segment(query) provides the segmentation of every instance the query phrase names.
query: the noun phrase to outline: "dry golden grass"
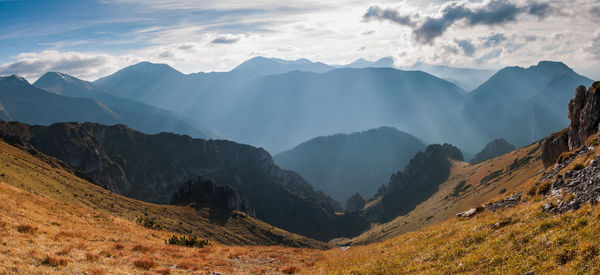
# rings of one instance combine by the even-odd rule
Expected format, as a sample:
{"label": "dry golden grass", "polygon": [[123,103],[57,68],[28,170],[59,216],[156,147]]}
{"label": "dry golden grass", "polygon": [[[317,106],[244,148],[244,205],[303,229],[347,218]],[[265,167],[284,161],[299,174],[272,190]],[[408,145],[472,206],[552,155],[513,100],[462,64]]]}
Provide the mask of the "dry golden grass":
{"label": "dry golden grass", "polygon": [[[262,270],[266,273],[279,273],[291,266],[299,270],[320,259],[323,251],[275,246],[227,246],[216,243],[203,248],[189,248],[165,244],[165,240],[171,236],[171,232],[151,230],[136,224],[135,222],[93,210],[60,202],[31,193],[0,182],[0,219],[2,223],[0,230],[0,274],[55,274],[86,272],[93,274],[115,274],[152,272],[163,274],[173,274],[214,271],[226,274],[243,274],[250,270]],[[22,224],[35,224],[37,228],[34,234],[18,231]]]}
{"label": "dry golden grass", "polygon": [[[541,151],[537,142],[531,145],[493,159],[473,165],[464,162],[452,161],[451,173],[448,179],[440,186],[438,191],[427,200],[420,204],[408,214],[397,218],[385,224],[376,224],[369,230],[357,237],[350,240],[346,239],[338,239],[331,242],[340,244],[350,242],[354,244],[365,244],[382,241],[390,238],[453,218],[455,214],[486,203],[499,198],[507,196],[514,192],[522,191],[527,182],[533,182],[533,179],[543,167],[539,158]],[[464,181],[464,186],[471,186],[457,197],[451,196],[457,185]],[[510,166],[518,159],[530,158],[527,164],[511,170]],[[496,176],[482,184],[482,179],[498,170],[502,171]]]}

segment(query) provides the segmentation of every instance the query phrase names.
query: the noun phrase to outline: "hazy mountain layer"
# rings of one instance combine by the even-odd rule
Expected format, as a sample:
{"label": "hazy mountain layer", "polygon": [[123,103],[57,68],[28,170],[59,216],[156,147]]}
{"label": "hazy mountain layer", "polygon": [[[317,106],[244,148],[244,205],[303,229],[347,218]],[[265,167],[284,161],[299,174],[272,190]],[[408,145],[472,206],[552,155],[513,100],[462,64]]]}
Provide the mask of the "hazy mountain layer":
{"label": "hazy mountain layer", "polygon": [[314,138],[297,146],[290,150],[274,156],[274,160],[280,167],[297,172],[316,189],[324,192],[340,202],[344,202],[355,193],[359,193],[367,197],[372,197],[381,185],[388,182],[391,175],[404,167],[417,152],[425,148],[424,144],[417,138],[407,133],[401,132],[394,128],[388,127],[384,127],[350,134],[339,134]]}
{"label": "hazy mountain layer", "polygon": [[49,72],[45,74],[32,85],[56,94],[70,97],[95,99],[101,102],[120,115],[122,119],[121,123],[125,124],[134,129],[147,133],[171,132],[181,134],[185,134],[199,138],[215,138],[217,135],[208,131],[199,129],[196,125],[197,123],[168,111],[145,104],[130,100],[125,99],[109,94],[105,88],[97,84],[81,80],[68,75],[56,72]]}

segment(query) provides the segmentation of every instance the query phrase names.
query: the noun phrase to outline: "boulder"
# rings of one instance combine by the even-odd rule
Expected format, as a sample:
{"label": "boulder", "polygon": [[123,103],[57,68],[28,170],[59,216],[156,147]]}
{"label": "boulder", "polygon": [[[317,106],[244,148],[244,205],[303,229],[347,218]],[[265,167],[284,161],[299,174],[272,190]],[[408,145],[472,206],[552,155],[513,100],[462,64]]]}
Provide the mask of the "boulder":
{"label": "boulder", "polygon": [[587,138],[597,133],[600,120],[600,96],[598,92],[600,92],[600,82],[595,82],[588,90],[583,86],[579,86],[575,91],[574,97],[569,101],[569,111],[568,115],[571,121],[569,128],[569,141],[568,143],[570,151],[578,148],[584,144]]}
{"label": "boulder", "polygon": [[569,128],[566,128],[558,132],[556,132],[545,138],[541,145],[542,149],[541,159],[544,166],[549,167],[554,164],[560,155],[564,152],[569,151]]}

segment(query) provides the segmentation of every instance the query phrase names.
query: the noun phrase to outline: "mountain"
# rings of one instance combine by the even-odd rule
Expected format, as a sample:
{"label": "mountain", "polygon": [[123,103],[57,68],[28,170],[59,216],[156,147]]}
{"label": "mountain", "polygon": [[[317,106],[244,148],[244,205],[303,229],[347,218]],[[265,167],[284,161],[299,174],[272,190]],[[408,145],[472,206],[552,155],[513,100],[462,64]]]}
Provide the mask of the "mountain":
{"label": "mountain", "polygon": [[402,69],[411,70],[418,70],[423,71],[456,84],[463,89],[467,91],[472,91],[490,78],[496,71],[494,70],[477,69],[469,68],[461,68],[429,64],[421,62],[418,62],[410,66],[404,67]]}
{"label": "mountain", "polygon": [[362,58],[360,58],[348,64],[335,66],[335,67],[340,68],[358,68],[356,69],[363,68],[393,68],[394,66],[394,61],[393,57],[385,57],[374,61],[369,61]]}
{"label": "mountain", "polygon": [[407,214],[419,204],[429,198],[438,191],[440,185],[448,179],[452,165],[451,160],[463,161],[463,157],[461,151],[457,148],[449,144],[434,144],[427,147],[424,151],[420,151],[412,158],[407,166],[402,170],[392,175],[388,184],[380,187],[375,197],[366,205],[362,211],[365,216],[372,222],[387,222],[399,216]]}
{"label": "mountain", "polygon": [[337,200],[343,202],[356,193],[369,197],[375,195],[377,188],[388,181],[390,176],[396,171],[403,168],[414,154],[426,147],[418,138],[390,127],[383,127],[367,131],[318,137],[305,142],[289,150],[274,156],[275,163],[284,169],[297,172],[312,185],[315,189],[320,190]]}
{"label": "mountain", "polygon": [[469,130],[459,131],[455,130],[463,119],[456,117],[465,91],[451,83],[422,72],[406,72],[390,68],[336,69],[321,73],[293,70],[292,67],[308,63],[295,61],[288,67],[289,72],[271,75],[245,74],[260,70],[244,70],[254,64],[264,62],[273,63],[272,59],[256,58],[229,72],[217,73],[182,74],[158,64],[142,63],[128,67],[95,82],[108,88],[112,94],[166,109],[194,119],[206,128],[211,129],[233,140],[265,148],[272,152],[281,152],[313,137],[343,132],[349,132],[389,125],[416,135],[431,138],[427,142],[444,141],[459,142],[469,135]]}
{"label": "mountain", "polygon": [[148,133],[170,132],[189,135],[193,137],[204,138],[215,138],[217,135],[208,131],[199,129],[193,121],[174,114],[174,113],[145,104],[125,99],[109,94],[105,88],[97,84],[81,80],[65,74],[57,72],[48,72],[36,81],[33,85],[37,87],[56,94],[69,97],[82,98],[90,98],[101,102],[120,115],[122,119],[120,122],[140,131]]}
{"label": "mountain", "polygon": [[55,122],[76,121],[89,121],[100,122],[106,124],[115,124],[122,121],[122,116],[99,101],[85,98],[76,98],[66,97],[50,93],[46,91],[33,86],[24,79],[13,74],[12,76],[0,77],[0,118],[7,121],[14,120],[20,121],[25,123],[47,125]]}
{"label": "mountain", "polygon": [[323,73],[331,70],[335,68],[320,62],[313,62],[304,58],[296,60],[286,60],[275,58],[268,58],[257,56],[246,61],[234,68],[231,72],[234,73],[242,73],[251,74],[254,76],[280,74],[292,71],[302,71],[319,73]]}
{"label": "mountain", "polygon": [[323,193],[314,191],[298,174],[281,169],[274,164],[269,154],[264,150],[223,140],[210,140],[194,139],[188,136],[165,133],[150,135],[135,131],[123,125],[107,126],[91,123],[59,123],[48,126],[31,126],[26,124],[0,122],[0,134],[4,139],[19,140],[46,154],[61,160],[70,166],[88,175],[99,185],[124,196],[149,202],[166,204],[170,203],[176,191],[189,180],[200,176],[219,185],[228,185],[236,189],[250,204],[255,209],[257,218],[290,231],[321,240],[328,240],[335,237],[356,235],[363,231],[368,224],[358,215],[339,215],[334,212],[342,207]]}
{"label": "mountain", "polygon": [[468,131],[456,131],[462,119],[457,117],[463,91],[453,84],[422,72],[409,72],[388,68],[338,69],[321,74],[295,71],[284,74],[259,77],[249,82],[245,87],[239,98],[228,111],[220,116],[219,131],[232,139],[266,148],[273,152],[282,151],[316,136],[328,135],[332,133],[351,132],[388,125],[419,136],[427,137],[426,142],[437,141],[441,139],[461,141]]}
{"label": "mountain", "polygon": [[568,125],[566,106],[574,88],[580,85],[590,86],[593,81],[578,74],[561,62],[542,61],[536,65],[528,68],[514,67],[508,67],[499,71],[481,86],[470,93],[464,108],[465,117],[471,119],[472,123],[490,140],[494,137],[503,136],[511,143],[517,146],[522,146],[544,137]]}
{"label": "mountain", "polygon": [[476,154],[474,158],[470,162],[473,164],[482,162],[489,159],[497,157],[515,150],[515,146],[512,145],[502,138],[496,139],[487,144],[482,150],[482,151]]}

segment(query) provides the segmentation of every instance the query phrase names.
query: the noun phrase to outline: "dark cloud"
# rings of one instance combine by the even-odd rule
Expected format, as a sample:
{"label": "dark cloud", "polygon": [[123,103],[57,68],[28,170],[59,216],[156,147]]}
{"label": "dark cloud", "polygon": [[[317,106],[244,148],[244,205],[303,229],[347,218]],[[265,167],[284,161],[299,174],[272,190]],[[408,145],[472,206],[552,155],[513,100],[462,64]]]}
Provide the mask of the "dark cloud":
{"label": "dark cloud", "polygon": [[595,21],[600,21],[600,4],[589,9],[589,12],[591,16],[592,16]]}
{"label": "dark cloud", "polygon": [[501,33],[494,33],[489,36],[485,37],[482,38],[484,47],[492,47],[498,45],[504,41],[508,40],[507,39],[505,35]]}
{"label": "dark cloud", "polygon": [[384,9],[378,6],[371,6],[363,16],[363,19],[367,21],[372,20],[378,20],[382,21],[387,20],[402,25],[413,27],[415,26],[415,22],[412,20],[411,16],[406,16],[400,15],[398,11],[388,8]]}
{"label": "dark cloud", "polygon": [[517,21],[518,14],[527,14],[535,16],[541,19],[546,17],[555,10],[549,4],[545,3],[531,2],[524,6],[517,6],[516,4],[505,1],[495,0],[491,0],[482,6],[475,8],[470,7],[465,3],[458,3],[454,2],[446,6],[441,11],[442,17],[426,17],[420,25],[412,19],[410,15],[401,16],[398,12],[392,9],[384,9],[378,6],[371,6],[363,16],[364,20],[369,20],[373,19],[390,21],[401,25],[410,26],[413,30],[414,39],[419,43],[424,44],[432,44],[435,39],[443,34],[449,27],[458,22],[462,22],[469,27],[480,25],[495,26]]}
{"label": "dark cloud", "polygon": [[231,37],[217,37],[211,41],[211,43],[216,44],[231,44],[235,43],[239,41],[239,38]]}
{"label": "dark cloud", "polygon": [[473,56],[473,55],[475,52],[475,46],[468,40],[461,40],[455,39],[454,42],[462,49],[464,54],[467,56]]}
{"label": "dark cloud", "polygon": [[541,19],[545,18],[555,10],[547,3],[532,3],[531,5],[530,3],[528,14],[536,16]]}

